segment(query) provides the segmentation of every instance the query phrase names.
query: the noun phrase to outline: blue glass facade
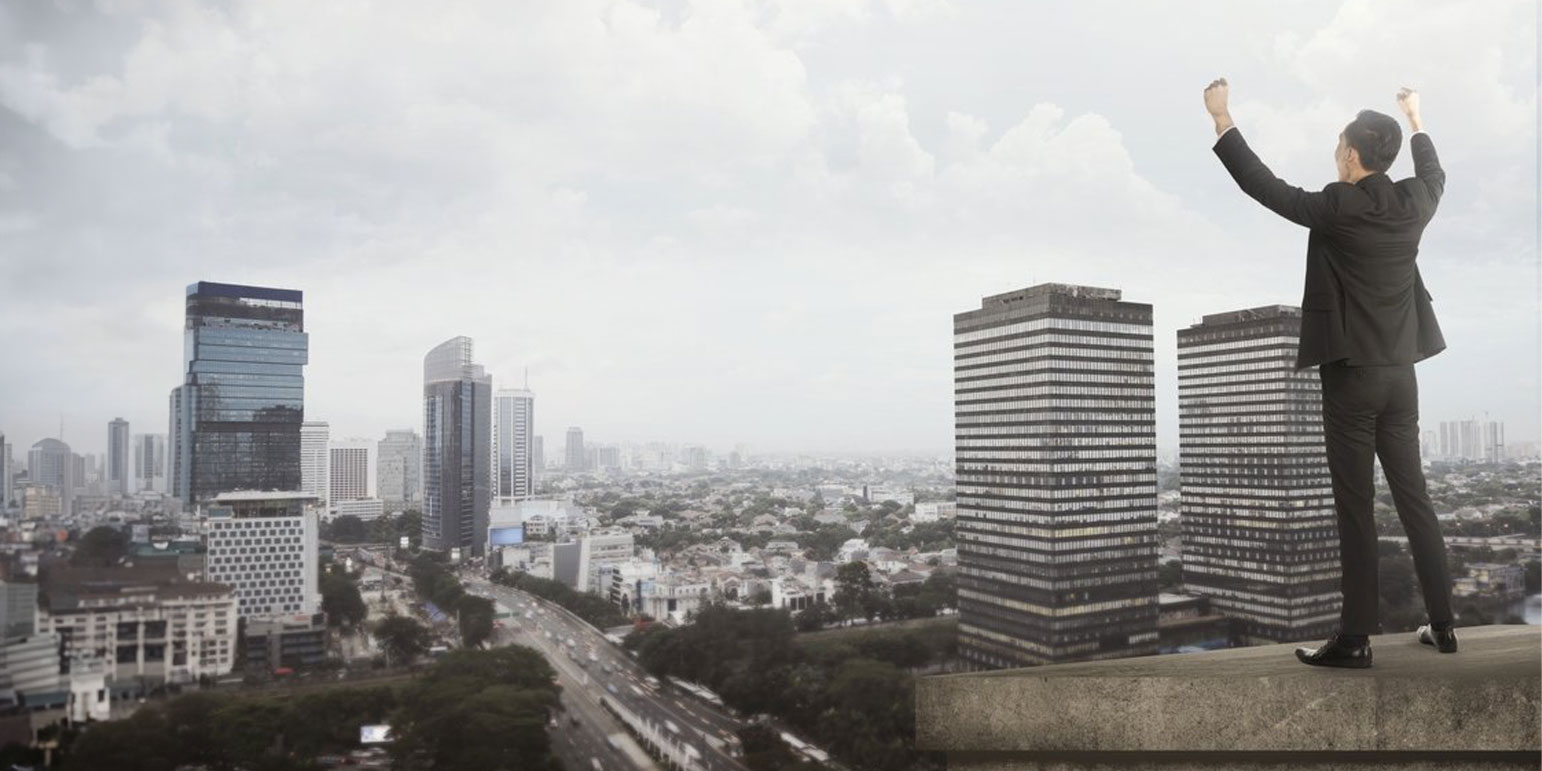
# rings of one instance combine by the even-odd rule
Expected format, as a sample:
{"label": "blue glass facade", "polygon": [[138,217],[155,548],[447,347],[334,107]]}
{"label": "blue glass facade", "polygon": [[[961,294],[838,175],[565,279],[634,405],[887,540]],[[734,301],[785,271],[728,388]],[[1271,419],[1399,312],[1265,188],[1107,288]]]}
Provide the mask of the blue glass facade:
{"label": "blue glass facade", "polygon": [[172,394],[173,485],[177,496],[188,502],[204,501],[220,493],[238,490],[300,490],[300,425],[303,421],[303,367],[308,361],[308,338],[304,328],[301,291],[200,282],[188,286],[184,340],[184,384]]}

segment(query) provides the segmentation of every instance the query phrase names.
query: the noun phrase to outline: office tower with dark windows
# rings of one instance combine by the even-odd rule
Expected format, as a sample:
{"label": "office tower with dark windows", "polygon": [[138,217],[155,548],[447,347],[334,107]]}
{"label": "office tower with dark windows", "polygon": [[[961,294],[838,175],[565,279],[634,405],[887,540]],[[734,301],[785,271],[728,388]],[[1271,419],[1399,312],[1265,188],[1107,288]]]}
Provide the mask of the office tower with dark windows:
{"label": "office tower with dark windows", "polygon": [[1180,450],[1180,513],[1183,586],[1187,592],[1207,596],[1216,611],[1230,617],[1243,645],[1266,644],[1328,636],[1338,622],[1341,599],[1337,524],[1323,431],[1320,381],[1316,369],[1295,370],[1302,316],[1299,308],[1275,305],[1203,316],[1202,322],[1177,331]]}
{"label": "office tower with dark windows", "polygon": [[494,466],[492,497],[505,500],[529,497],[534,493],[531,443],[533,424],[533,393],[528,388],[514,389],[498,389],[495,399],[495,420],[493,438]]}
{"label": "office tower with dark windows", "polygon": [[1157,492],[1152,306],[1122,300],[1120,290],[1062,284],[1042,284],[983,298],[981,308],[954,315],[955,405],[959,635],[959,653],[971,669],[986,669],[1154,654],[1158,651]]}
{"label": "office tower with dark windows", "polygon": [[175,495],[189,505],[203,502],[222,492],[242,490],[298,491],[301,485],[300,434],[303,417],[303,368],[308,359],[308,338],[303,325],[302,292],[295,290],[201,282],[187,286],[184,356],[184,383],[171,399],[178,415],[172,421],[178,432],[173,440],[177,470]]}
{"label": "office tower with dark windows", "polygon": [[443,551],[459,548],[462,555],[480,556],[484,549],[491,498],[491,417],[492,397],[491,378],[480,365],[472,362],[472,339],[464,336],[452,338],[429,351],[424,360],[424,425],[423,448],[424,506],[422,514],[423,547]]}
{"label": "office tower with dark windows", "polygon": [[139,434],[132,437],[132,479],[131,492],[148,492],[167,493],[166,458],[166,438],[159,434]]}
{"label": "office tower with dark windows", "polygon": [[379,496],[382,500],[398,504],[417,503],[421,501],[421,478],[422,446],[420,437],[414,430],[387,430],[383,440],[378,443],[377,458],[377,483]]}
{"label": "office tower with dark windows", "polygon": [[130,440],[129,423],[121,418],[116,418],[109,422],[106,468],[106,490],[107,494],[125,495],[132,492],[130,466]]}
{"label": "office tower with dark windows", "polygon": [[587,469],[587,455],[584,445],[583,431],[580,427],[574,426],[567,429],[565,451],[566,467],[567,471],[582,471]]}

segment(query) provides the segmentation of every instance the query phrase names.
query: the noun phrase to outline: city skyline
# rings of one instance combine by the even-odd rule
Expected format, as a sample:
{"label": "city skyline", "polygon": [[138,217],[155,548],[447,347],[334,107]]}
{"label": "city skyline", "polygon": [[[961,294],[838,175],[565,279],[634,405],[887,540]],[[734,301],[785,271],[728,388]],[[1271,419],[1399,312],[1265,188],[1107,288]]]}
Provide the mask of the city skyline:
{"label": "city skyline", "polygon": [[[557,438],[568,424],[605,441],[659,440],[789,451],[946,452],[950,442],[949,315],[982,297],[1043,281],[1119,287],[1153,305],[1159,448],[1177,449],[1176,330],[1227,308],[1299,304],[1305,230],[1272,219],[1236,194],[1215,158],[1198,91],[1218,73],[1232,80],[1237,123],[1272,170],[1309,189],[1329,181],[1335,132],[1362,106],[1393,113],[1398,85],[1421,89],[1429,131],[1450,174],[1449,193],[1425,236],[1420,264],[1450,348],[1419,366],[1425,420],[1503,420],[1510,443],[1539,440],[1535,8],[1526,2],[1449,3],[1424,16],[1397,2],[1333,1],[1274,7],[1211,3],[1130,8],[1111,26],[1097,3],[1063,5],[1055,15],[1009,6],[916,5],[681,9],[567,4],[538,19],[495,5],[461,18],[414,9],[338,10],[338,21],[378,45],[432,25],[445,43],[397,47],[411,80],[377,66],[368,45],[308,46],[306,14],[286,10],[141,8],[150,17],[25,4],[0,11],[0,250],[0,326],[12,331],[13,376],[0,383],[0,426],[21,447],[54,434],[62,413],[70,446],[103,453],[102,423],[120,415],[133,426],[162,426],[166,384],[179,375],[180,287],[198,279],[303,290],[315,361],[306,377],[308,416],[330,421],[338,436],[375,436],[416,422],[418,353],[452,334],[477,338],[500,388],[526,370],[543,403],[535,433]],[[1207,40],[1204,54],[1172,45],[1173,34]],[[1406,143],[1390,173],[1399,179],[1412,169]],[[1085,50],[1113,50],[1117,60],[1087,60]],[[445,274],[476,278],[442,290]]]}

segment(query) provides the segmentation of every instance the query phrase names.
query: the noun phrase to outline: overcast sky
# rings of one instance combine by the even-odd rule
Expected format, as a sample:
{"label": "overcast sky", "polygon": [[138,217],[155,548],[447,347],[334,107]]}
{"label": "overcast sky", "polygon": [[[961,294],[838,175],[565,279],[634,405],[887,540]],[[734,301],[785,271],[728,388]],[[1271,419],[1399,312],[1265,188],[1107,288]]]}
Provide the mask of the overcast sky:
{"label": "overcast sky", "polygon": [[[1109,1],[783,0],[187,4],[61,1],[0,4],[0,427],[19,450],[59,430],[78,451],[103,451],[109,419],[124,416],[134,432],[165,432],[167,392],[180,381],[184,287],[198,279],[302,289],[310,341],[306,418],[331,421],[334,436],[380,437],[388,427],[421,427],[422,355],[452,335],[470,335],[496,386],[520,386],[528,366],[538,428],[552,453],[569,425],[582,425],[589,441],[662,440],[769,450],[952,451],[952,314],[978,307],[981,297],[1048,281],[1112,287],[1154,307],[1160,446],[1177,447],[1175,333],[1210,313],[1300,300],[1307,232],[1245,198],[1220,165],[1200,93],[1213,77],[1228,77],[1237,125],[1277,175],[1313,191],[1333,180],[1336,133],[1362,107],[1397,115],[1397,87],[1416,87],[1449,183],[1418,260],[1450,348],[1419,366],[1423,426],[1474,416],[1506,421],[1509,441],[1536,440],[1539,421],[1537,2],[1365,0],[1278,3]],[[1391,175],[1413,173],[1405,144]]]}

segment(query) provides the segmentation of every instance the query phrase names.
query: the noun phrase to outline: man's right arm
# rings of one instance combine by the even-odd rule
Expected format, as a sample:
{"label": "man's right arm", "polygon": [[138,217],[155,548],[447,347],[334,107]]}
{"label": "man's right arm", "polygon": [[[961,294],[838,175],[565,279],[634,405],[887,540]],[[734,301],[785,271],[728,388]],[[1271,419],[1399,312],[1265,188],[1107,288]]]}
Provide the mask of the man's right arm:
{"label": "man's right arm", "polygon": [[1445,180],[1445,174],[1439,163],[1432,141],[1422,128],[1422,120],[1420,112],[1420,97],[1417,91],[1403,86],[1396,96],[1400,108],[1407,118],[1412,133],[1409,139],[1410,150],[1414,161],[1416,178],[1423,182],[1430,195],[1430,213],[1432,216],[1443,192]]}
{"label": "man's right arm", "polygon": [[1437,154],[1429,136],[1421,130],[1413,134],[1409,141],[1415,169],[1415,177],[1422,181],[1430,194],[1432,214],[1442,194],[1445,182],[1445,174],[1439,163]]}

